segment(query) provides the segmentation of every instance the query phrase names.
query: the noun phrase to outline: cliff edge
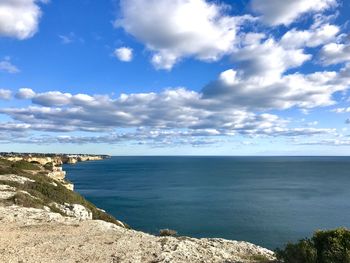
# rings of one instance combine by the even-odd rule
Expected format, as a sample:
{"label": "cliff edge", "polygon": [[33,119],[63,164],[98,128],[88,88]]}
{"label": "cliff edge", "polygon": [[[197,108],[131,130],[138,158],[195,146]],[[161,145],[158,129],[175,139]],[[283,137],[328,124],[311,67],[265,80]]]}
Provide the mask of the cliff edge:
{"label": "cliff edge", "polygon": [[38,162],[33,163],[22,160],[0,159],[0,246],[1,262],[128,262],[132,263],[143,262],[194,262],[232,263],[237,262],[275,262],[274,252],[247,242],[218,239],[200,239],[185,237],[164,237],[156,236],[130,229],[127,225],[99,209],[78,194],[66,187],[64,177],[59,179],[49,176],[51,170]]}

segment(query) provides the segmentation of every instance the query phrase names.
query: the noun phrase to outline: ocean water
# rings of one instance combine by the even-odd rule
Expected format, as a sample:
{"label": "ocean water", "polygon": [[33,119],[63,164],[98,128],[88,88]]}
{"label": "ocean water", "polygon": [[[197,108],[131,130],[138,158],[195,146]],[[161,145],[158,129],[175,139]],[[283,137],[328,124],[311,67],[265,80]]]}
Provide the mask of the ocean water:
{"label": "ocean water", "polygon": [[96,205],[129,224],[132,228],[152,233],[158,233],[159,229],[166,228],[177,230],[179,234],[197,237],[219,237],[228,239],[248,241],[272,249],[279,247],[289,241],[294,241],[311,235],[314,230],[334,228],[341,226],[350,227],[350,157],[113,157],[102,161],[87,162],[64,166],[70,180],[75,184],[76,190]]}

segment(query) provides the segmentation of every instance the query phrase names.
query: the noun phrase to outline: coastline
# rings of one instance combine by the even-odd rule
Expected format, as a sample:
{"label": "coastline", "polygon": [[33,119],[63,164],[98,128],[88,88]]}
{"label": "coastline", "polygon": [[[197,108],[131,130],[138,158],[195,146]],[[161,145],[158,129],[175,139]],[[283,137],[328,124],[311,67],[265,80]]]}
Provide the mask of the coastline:
{"label": "coastline", "polygon": [[[112,223],[107,223],[94,215],[99,210],[104,213],[100,208],[84,207],[85,201],[77,204],[71,202],[78,194],[73,191],[74,187],[65,181],[65,172],[60,165],[64,163],[74,163],[78,161],[100,160],[107,157],[103,155],[97,156],[90,155],[78,156],[69,156],[65,155],[43,156],[25,155],[21,156],[9,156],[5,158],[11,167],[16,163],[27,164],[32,164],[41,169],[34,171],[25,169],[14,174],[0,174],[0,190],[3,197],[7,192],[9,198],[5,198],[0,206],[1,232],[5,234],[0,239],[0,251],[4,252],[4,257],[8,262],[21,260],[25,262],[49,262],[43,259],[52,262],[189,262],[275,262],[274,252],[244,241],[236,241],[212,238],[205,238],[199,239],[187,237],[160,237],[129,229],[127,225],[115,219]],[[23,180],[25,185],[29,186],[38,183],[45,175],[46,183],[53,184],[50,189],[60,188],[65,193],[72,193],[74,198],[70,196],[56,204],[48,206],[40,208],[11,203],[10,201],[23,187],[19,181]],[[42,196],[32,196],[33,191],[28,193],[32,200],[42,198]],[[22,245],[29,240],[36,241],[30,245]],[[61,242],[54,242],[58,235]],[[19,236],[16,240],[17,246],[14,242],[14,236]],[[58,252],[62,250],[66,251],[62,255]],[[33,253],[27,253],[29,248]],[[12,197],[9,193],[15,194]],[[49,162],[53,166],[48,166]]]}

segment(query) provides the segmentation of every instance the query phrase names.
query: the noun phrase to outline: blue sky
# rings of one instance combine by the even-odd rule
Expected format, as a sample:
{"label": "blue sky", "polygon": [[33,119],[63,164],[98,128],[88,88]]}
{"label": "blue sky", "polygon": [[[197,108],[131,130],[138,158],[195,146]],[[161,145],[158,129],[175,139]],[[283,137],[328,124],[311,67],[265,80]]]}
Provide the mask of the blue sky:
{"label": "blue sky", "polygon": [[268,0],[224,1],[194,0],[104,0],[100,1],[84,0],[0,0],[0,151],[81,152],[120,155],[348,155],[350,150],[349,125],[350,44],[349,29],[350,2],[342,0],[296,0],[290,1]]}

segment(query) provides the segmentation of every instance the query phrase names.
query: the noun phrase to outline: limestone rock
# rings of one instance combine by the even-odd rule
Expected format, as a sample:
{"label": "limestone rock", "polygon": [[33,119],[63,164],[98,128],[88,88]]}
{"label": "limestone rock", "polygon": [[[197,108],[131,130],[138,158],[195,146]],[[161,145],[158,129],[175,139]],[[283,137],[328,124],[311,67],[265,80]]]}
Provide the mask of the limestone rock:
{"label": "limestone rock", "polygon": [[53,170],[50,172],[48,174],[49,177],[54,179],[57,180],[63,180],[65,178],[66,174],[65,170],[64,172],[62,168],[63,167],[53,167]]}
{"label": "limestone rock", "polygon": [[92,218],[92,213],[88,209],[83,206],[79,204],[70,204],[66,203],[63,205],[55,203],[52,204],[56,207],[61,211],[68,216],[74,217],[80,220],[91,220]]}
{"label": "limestone rock", "polygon": [[[272,262],[275,258],[273,252],[264,248],[246,242],[232,241],[221,239],[200,239],[184,237],[158,237],[145,233],[124,228],[113,224],[98,220],[86,220],[82,221],[73,217],[64,217],[58,214],[39,209],[12,206],[10,207],[0,207],[0,241],[1,261],[6,262],[25,262],[29,263],[52,262],[89,262],[93,263],[106,262],[135,263],[153,262],[164,263],[229,263],[241,263]],[[257,258],[264,258],[264,261],[256,261]]]}
{"label": "limestone rock", "polygon": [[6,200],[11,198],[14,197],[15,193],[16,192],[10,191],[0,191],[0,200]]}
{"label": "limestone rock", "polygon": [[10,181],[18,183],[23,184],[26,182],[36,182],[33,180],[29,179],[29,178],[16,175],[12,174],[8,174],[4,175],[0,175],[0,180],[3,181]]}
{"label": "limestone rock", "polygon": [[16,191],[16,188],[14,187],[12,187],[8,185],[2,185],[1,183],[0,187],[0,191]]}

